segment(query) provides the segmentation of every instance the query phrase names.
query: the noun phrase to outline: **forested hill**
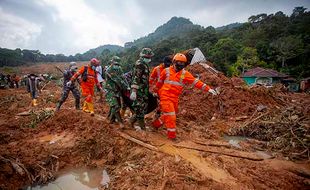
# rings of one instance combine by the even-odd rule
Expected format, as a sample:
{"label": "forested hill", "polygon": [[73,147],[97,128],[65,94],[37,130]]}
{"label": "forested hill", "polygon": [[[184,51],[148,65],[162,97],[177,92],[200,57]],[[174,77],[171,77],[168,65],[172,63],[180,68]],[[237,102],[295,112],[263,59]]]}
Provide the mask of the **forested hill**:
{"label": "forested hill", "polygon": [[286,15],[280,11],[273,14],[266,14],[250,15],[247,23],[234,23],[223,27],[215,28],[211,26],[205,27],[193,24],[189,19],[178,17],[173,17],[166,23],[159,27],[152,33],[146,36],[133,41],[125,43],[125,48],[118,46],[105,46],[93,49],[81,54],[67,57],[61,54],[55,55],[42,55],[39,51],[23,50],[18,49],[14,50],[0,49],[0,66],[7,65],[18,65],[24,62],[51,61],[67,61],[86,60],[91,57],[98,56],[105,65],[110,60],[112,55],[119,55],[122,59],[124,70],[129,70],[138,57],[139,52],[142,47],[149,47],[153,49],[155,53],[153,60],[155,64],[160,62],[163,56],[194,47],[199,47],[209,60],[213,62],[218,69],[231,76],[240,74],[245,70],[257,66],[272,68],[286,73],[298,78],[306,77],[310,77],[310,50],[309,46],[310,38],[310,12],[302,7],[295,7],[291,15]]}
{"label": "forested hill", "polygon": [[[291,15],[286,15],[280,11],[273,14],[263,14],[253,15],[248,18],[248,23],[228,25],[217,29],[211,26],[206,28],[200,27],[187,22],[185,28],[190,28],[189,30],[183,29],[174,30],[173,34],[167,35],[156,40],[152,41],[151,36],[161,36],[156,32],[168,31],[175,26],[179,26],[175,22],[184,22],[184,19],[177,18],[173,18],[173,22],[168,22],[160,27],[152,34],[146,37],[133,42],[132,47],[121,53],[125,64],[123,68],[130,69],[130,63],[134,63],[137,57],[140,48],[147,46],[152,48],[155,52],[154,63],[160,62],[161,58],[166,55],[190,48],[199,47],[209,60],[214,63],[217,68],[230,76],[237,76],[246,70],[257,66],[275,69],[297,78],[310,77],[310,12],[302,7],[295,7]],[[143,44],[141,41],[147,42],[149,40],[150,44]]]}
{"label": "forested hill", "polygon": [[148,46],[148,45],[156,43],[158,41],[164,40],[173,37],[183,37],[187,35],[192,31],[201,30],[203,30],[203,27],[199,25],[195,25],[188,19],[181,17],[172,17],[168,22],[160,26],[152,33],[151,33],[145,37],[140,38],[136,40],[133,42],[129,42],[125,44],[125,47],[128,48],[134,46],[140,47],[143,46]]}

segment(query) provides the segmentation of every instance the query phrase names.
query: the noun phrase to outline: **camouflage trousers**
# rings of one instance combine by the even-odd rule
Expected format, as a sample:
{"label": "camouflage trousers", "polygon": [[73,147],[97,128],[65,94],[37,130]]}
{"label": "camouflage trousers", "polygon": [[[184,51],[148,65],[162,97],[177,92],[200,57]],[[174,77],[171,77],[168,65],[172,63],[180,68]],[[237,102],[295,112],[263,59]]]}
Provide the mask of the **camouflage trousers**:
{"label": "camouflage trousers", "polygon": [[134,102],[132,108],[133,106],[134,114],[134,119],[139,120],[143,120],[146,113],[147,113],[148,103],[148,95],[147,95],[144,93],[142,93],[138,91],[137,94],[137,98]]}
{"label": "camouflage trousers", "polygon": [[68,97],[68,96],[70,92],[71,91],[75,99],[75,102],[76,108],[79,108],[80,100],[80,94],[79,90],[75,87],[70,87],[64,86],[63,89],[61,98],[59,102],[59,107],[65,102]]}
{"label": "camouflage trousers", "polygon": [[106,96],[105,94],[105,99],[109,106],[110,106],[109,115],[108,113],[108,117],[112,123],[115,119],[117,114],[118,116],[121,108],[121,101],[120,94],[116,92],[111,91],[107,91]]}

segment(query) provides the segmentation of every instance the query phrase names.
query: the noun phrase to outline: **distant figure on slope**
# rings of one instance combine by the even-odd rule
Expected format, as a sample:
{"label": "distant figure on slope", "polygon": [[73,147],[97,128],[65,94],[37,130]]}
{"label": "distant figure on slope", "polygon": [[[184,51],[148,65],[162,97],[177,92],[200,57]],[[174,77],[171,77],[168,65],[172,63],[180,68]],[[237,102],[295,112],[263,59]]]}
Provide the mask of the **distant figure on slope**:
{"label": "distant figure on slope", "polygon": [[75,84],[76,83],[73,83],[69,86],[66,85],[70,80],[72,77],[76,72],[78,68],[77,67],[76,62],[70,62],[69,68],[64,71],[63,74],[63,78],[64,78],[62,95],[57,105],[56,110],[57,111],[59,110],[61,106],[66,100],[67,99],[70,92],[71,91],[75,99],[75,107],[78,111],[80,108],[80,93],[78,89]]}
{"label": "distant figure on slope", "polygon": [[43,80],[42,78],[34,74],[29,74],[27,78],[26,85],[27,91],[29,92],[32,99],[32,106],[36,106],[38,105],[37,103],[38,91],[40,90],[39,83],[39,82]]}
{"label": "distant figure on slope", "polygon": [[151,62],[151,59],[154,55],[153,51],[149,48],[143,48],[140,53],[139,55],[140,57],[136,62],[134,66],[132,83],[131,86],[131,90],[130,99],[135,102],[133,102],[134,115],[131,117],[130,122],[131,127],[134,127],[134,122],[138,122],[139,126],[141,129],[145,129],[145,126],[144,117],[147,112],[148,105],[149,85],[149,73],[150,73],[148,64]]}
{"label": "distant figure on slope", "polygon": [[82,95],[85,99],[83,105],[83,111],[89,113],[90,111],[91,116],[94,116],[94,105],[93,101],[94,97],[94,87],[96,84],[102,94],[103,90],[99,83],[97,79],[96,67],[98,66],[100,62],[95,58],[90,59],[90,63],[86,66],[81,67],[78,72],[75,73],[70,80],[70,81],[67,82],[66,86],[71,86],[74,81],[78,78],[78,76],[82,75],[81,86],[82,91]]}
{"label": "distant figure on slope", "polygon": [[214,95],[217,95],[217,92],[204,83],[198,79],[194,78],[191,73],[190,73],[184,69],[189,63],[186,56],[178,52],[173,58],[173,65],[165,69],[161,72],[160,79],[156,84],[154,91],[158,93],[160,100],[160,108],[162,113],[161,117],[157,119],[153,122],[153,127],[157,128],[161,127],[164,123],[167,129],[167,135],[169,139],[176,139],[176,115],[178,108],[179,97],[182,92],[184,85],[192,85],[199,89],[203,91],[208,92]]}
{"label": "distant figure on slope", "polygon": [[122,91],[130,88],[129,87],[129,86],[123,77],[123,71],[119,62],[120,62],[120,58],[117,56],[113,56],[112,61],[111,59],[111,64],[107,69],[105,73],[105,80],[106,78],[105,88],[107,92],[106,95],[106,100],[110,107],[109,113],[108,117],[111,123],[115,122],[117,119],[117,121],[123,128],[123,119],[122,119],[120,114],[121,104]]}

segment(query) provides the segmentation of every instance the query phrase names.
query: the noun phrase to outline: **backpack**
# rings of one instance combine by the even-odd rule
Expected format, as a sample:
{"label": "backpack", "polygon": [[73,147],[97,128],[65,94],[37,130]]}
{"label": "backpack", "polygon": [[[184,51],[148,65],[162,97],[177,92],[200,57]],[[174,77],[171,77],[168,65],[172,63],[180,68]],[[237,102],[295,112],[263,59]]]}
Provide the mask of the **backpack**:
{"label": "backpack", "polygon": [[81,76],[83,82],[86,82],[87,80],[88,70],[88,66],[84,66],[84,70],[82,74],[82,78]]}

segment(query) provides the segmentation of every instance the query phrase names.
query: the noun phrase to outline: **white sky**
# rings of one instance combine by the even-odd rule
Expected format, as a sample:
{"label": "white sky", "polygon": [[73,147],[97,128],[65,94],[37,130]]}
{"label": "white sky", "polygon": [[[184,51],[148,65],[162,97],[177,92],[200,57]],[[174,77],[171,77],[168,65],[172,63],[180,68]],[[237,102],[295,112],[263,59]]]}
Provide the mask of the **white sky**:
{"label": "white sky", "polygon": [[125,42],[133,41],[152,32],[159,26],[165,23],[173,16],[189,18],[194,24],[198,24],[205,27],[210,26],[217,27],[236,22],[246,22],[249,16],[264,13],[270,14],[281,11],[288,15],[292,13],[293,8],[297,6],[303,6],[309,9],[310,5],[310,0],[203,0],[113,0],[4,0],[0,0],[0,47],[13,49],[17,48],[26,49],[37,49],[44,53],[62,53],[66,55],[81,53],[104,44],[114,44],[123,46]]}

